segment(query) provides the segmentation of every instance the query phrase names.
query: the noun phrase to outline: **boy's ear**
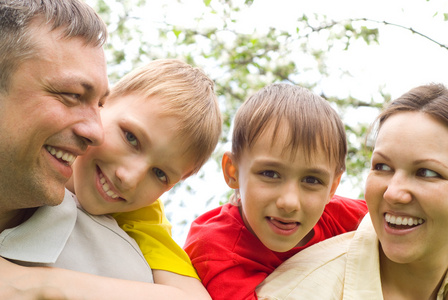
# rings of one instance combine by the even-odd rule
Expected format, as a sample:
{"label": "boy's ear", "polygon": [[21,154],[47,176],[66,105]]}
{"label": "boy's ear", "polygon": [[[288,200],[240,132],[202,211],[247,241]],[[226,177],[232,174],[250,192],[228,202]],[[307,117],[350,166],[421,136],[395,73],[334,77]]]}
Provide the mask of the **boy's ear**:
{"label": "boy's ear", "polygon": [[222,169],[225,180],[228,186],[233,189],[237,189],[239,188],[238,177],[238,167],[235,161],[234,157],[231,152],[225,152],[222,159]]}
{"label": "boy's ear", "polygon": [[343,172],[340,172],[340,174],[336,175],[331,186],[329,200],[328,198],[327,204],[334,195],[340,183]]}

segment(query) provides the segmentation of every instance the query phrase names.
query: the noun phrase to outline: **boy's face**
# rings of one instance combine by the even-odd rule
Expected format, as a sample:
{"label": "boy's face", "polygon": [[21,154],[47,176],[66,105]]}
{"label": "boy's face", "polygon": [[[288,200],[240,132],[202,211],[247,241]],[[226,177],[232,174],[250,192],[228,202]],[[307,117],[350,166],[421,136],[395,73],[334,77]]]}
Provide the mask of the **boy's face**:
{"label": "boy's face", "polygon": [[177,137],[177,121],[175,117],[161,116],[161,100],[156,97],[148,99],[137,94],[132,94],[112,100],[106,104],[101,113],[105,135],[105,141],[101,146],[90,148],[86,155],[78,158],[74,165],[74,188],[81,204],[87,211],[93,214],[102,214],[135,210],[153,203],[160,196],[167,191],[176,183],[190,174],[194,167],[194,162],[189,155],[185,155],[184,151],[183,140]]}
{"label": "boy's face", "polygon": [[328,164],[328,154],[322,149],[312,155],[312,161],[307,162],[305,153],[299,148],[293,157],[287,147],[288,141],[288,134],[286,124],[281,124],[273,142],[273,126],[267,126],[265,132],[260,135],[251,149],[245,149],[237,164],[233,161],[236,171],[234,172],[236,185],[230,187],[239,188],[241,199],[240,211],[245,224],[250,231],[257,236],[266,247],[277,252],[284,252],[307,243],[313,236],[312,230],[322,214],[325,206],[335,192],[341,177],[335,175],[335,164]]}

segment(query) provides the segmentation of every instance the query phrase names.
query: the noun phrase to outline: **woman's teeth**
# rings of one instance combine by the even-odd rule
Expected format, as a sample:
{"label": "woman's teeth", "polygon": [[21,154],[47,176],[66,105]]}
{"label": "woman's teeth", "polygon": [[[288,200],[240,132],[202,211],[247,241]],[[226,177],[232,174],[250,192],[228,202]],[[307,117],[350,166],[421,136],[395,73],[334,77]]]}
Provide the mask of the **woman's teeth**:
{"label": "woman's teeth", "polygon": [[421,224],[425,222],[424,221],[422,218],[406,217],[398,216],[391,215],[386,213],[385,218],[386,222],[390,224],[400,226],[400,225],[405,226],[416,226]]}

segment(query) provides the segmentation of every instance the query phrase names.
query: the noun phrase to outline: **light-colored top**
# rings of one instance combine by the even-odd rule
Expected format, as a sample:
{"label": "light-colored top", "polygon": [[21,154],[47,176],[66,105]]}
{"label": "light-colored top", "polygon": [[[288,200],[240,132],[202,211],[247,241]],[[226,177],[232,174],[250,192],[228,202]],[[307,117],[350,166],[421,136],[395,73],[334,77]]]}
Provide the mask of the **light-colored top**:
{"label": "light-colored top", "polygon": [[[326,240],[304,250],[288,260],[279,267],[261,284],[257,288],[258,299],[308,299],[317,299],[322,300],[333,299],[356,300],[383,300],[380,278],[378,240],[368,213],[358,228],[356,232],[351,232]],[[437,300],[444,300],[448,292],[448,276],[446,276],[437,296]]]}
{"label": "light-colored top", "polygon": [[153,270],[162,270],[199,279],[199,278],[187,254],[173,239],[171,233],[172,226],[166,217],[162,201],[160,199],[150,205],[135,211],[112,214],[122,229],[135,239],[148,263]]}
{"label": "light-colored top", "polygon": [[59,206],[48,206],[40,207],[27,221],[16,227],[5,230],[0,234],[0,255],[18,264],[28,266],[49,266],[56,267],[116,278],[147,282],[153,282],[152,272],[135,241],[126,234],[111,216],[92,216],[77,206],[76,197],[67,190],[63,201]]}

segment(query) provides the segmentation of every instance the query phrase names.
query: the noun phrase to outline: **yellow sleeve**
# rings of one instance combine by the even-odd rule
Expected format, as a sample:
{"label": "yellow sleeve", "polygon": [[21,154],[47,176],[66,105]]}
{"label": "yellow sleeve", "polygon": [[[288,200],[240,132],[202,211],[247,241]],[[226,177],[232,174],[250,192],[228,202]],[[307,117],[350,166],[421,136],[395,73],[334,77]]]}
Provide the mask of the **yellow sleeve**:
{"label": "yellow sleeve", "polygon": [[142,208],[138,210],[129,212],[111,214],[117,221],[120,227],[130,236],[135,239],[148,263],[152,269],[163,270],[199,279],[190,259],[184,250],[172,239],[171,232],[171,225],[165,215],[163,203],[159,199],[149,206]]}

